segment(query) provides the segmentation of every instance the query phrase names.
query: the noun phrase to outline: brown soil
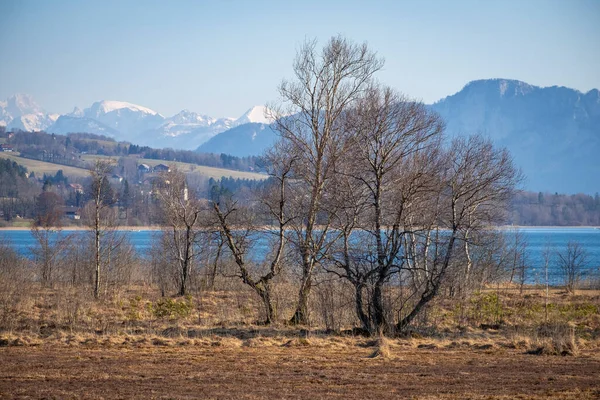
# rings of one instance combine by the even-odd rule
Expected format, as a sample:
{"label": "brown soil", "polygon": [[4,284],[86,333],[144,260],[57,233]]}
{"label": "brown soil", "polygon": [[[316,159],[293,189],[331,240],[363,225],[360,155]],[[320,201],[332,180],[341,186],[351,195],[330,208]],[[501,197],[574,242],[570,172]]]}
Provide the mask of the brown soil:
{"label": "brown soil", "polygon": [[398,398],[445,399],[482,398],[524,399],[553,398],[584,399],[600,398],[600,354],[585,350],[577,357],[525,355],[522,350],[497,348],[481,350],[468,349],[394,348],[389,357],[370,358],[374,348],[343,344],[317,347],[311,345],[254,347],[246,344],[202,346],[187,345],[162,347],[159,343],[141,346],[66,346],[8,347],[0,348],[0,398],[169,398],[252,399],[266,398],[313,399],[317,398],[388,399]]}

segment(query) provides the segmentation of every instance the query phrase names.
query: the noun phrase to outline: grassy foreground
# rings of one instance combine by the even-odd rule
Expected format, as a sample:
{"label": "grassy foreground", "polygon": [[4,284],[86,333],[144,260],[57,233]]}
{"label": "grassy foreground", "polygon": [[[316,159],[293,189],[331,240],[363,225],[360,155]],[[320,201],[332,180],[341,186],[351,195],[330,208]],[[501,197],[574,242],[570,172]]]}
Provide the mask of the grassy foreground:
{"label": "grassy foreground", "polygon": [[479,293],[461,304],[442,297],[412,331],[400,336],[389,338],[371,338],[352,335],[352,322],[340,330],[326,331],[323,326],[295,327],[281,323],[270,326],[257,325],[256,299],[239,287],[203,292],[184,298],[162,298],[150,287],[134,286],[95,302],[77,288],[24,288],[0,295],[0,398],[230,398],[253,399],[265,398],[432,399],[538,399],[545,398],[592,399],[600,397],[600,316],[598,312],[600,293],[595,290],[581,290],[574,297],[556,289],[550,293],[548,317],[545,312],[543,291],[532,288],[521,294],[513,287]]}
{"label": "grassy foreground", "polygon": [[260,399],[264,398],[301,399],[326,398],[353,399],[390,399],[401,398],[424,399],[540,399],[544,398],[595,399],[600,395],[598,376],[600,361],[597,353],[587,352],[577,357],[534,357],[517,350],[500,348],[472,349],[451,348],[435,349],[416,346],[410,341],[394,341],[390,344],[391,356],[384,358],[372,358],[369,343],[360,340],[327,338],[300,343],[276,345],[267,339],[243,340],[209,339],[188,343],[189,339],[167,345],[154,345],[150,342],[131,344],[105,344],[65,346],[11,347],[0,350],[0,398],[159,398]]}

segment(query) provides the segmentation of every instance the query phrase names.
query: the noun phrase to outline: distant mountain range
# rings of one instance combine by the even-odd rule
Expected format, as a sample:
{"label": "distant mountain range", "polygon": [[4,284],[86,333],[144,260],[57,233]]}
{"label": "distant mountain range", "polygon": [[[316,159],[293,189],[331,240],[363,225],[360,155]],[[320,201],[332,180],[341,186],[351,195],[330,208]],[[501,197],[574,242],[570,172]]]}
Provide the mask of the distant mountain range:
{"label": "distant mountain range", "polygon": [[119,140],[158,148],[165,147],[193,150],[216,134],[240,125],[250,123],[265,123],[264,106],[255,106],[238,118],[214,118],[186,110],[168,118],[151,109],[127,102],[106,100],[93,103],[90,107],[83,110],[76,107],[71,113],[63,115],[48,114],[29,95],[17,94],[0,103],[0,125],[6,126],[8,130],[39,131],[43,130],[49,133],[63,134],[81,132],[105,135]]}
{"label": "distant mountain range", "polygon": [[[527,178],[523,188],[529,190],[568,193],[584,192],[591,194],[600,191],[600,93],[596,88],[586,93],[563,87],[536,87],[517,80],[492,79],[469,82],[461,91],[428,106],[441,115],[446,122],[446,131],[449,137],[479,133],[491,138],[497,145],[507,147]],[[218,153],[225,153],[241,157],[260,154],[276,140],[277,136],[265,119],[263,106],[255,106],[239,118],[214,118],[185,110],[169,118],[143,106],[117,101],[99,101],[84,110],[76,109],[68,115],[48,115],[28,95],[16,95],[0,103],[0,125],[6,125],[8,129],[43,130],[53,133],[85,132],[105,135],[137,144]]]}

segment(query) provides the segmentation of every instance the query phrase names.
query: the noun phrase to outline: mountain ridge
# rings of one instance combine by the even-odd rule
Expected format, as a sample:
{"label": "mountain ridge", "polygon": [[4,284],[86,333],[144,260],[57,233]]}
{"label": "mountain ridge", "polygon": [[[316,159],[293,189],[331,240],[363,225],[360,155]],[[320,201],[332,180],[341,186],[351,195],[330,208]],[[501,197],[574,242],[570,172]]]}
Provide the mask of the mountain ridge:
{"label": "mountain ridge", "polygon": [[4,101],[0,101],[0,126],[6,126],[7,130],[46,131],[50,133],[64,134],[76,132],[84,132],[105,135],[124,141],[157,147],[167,147],[193,150],[215,135],[234,127],[248,123],[266,122],[264,106],[254,106],[238,118],[215,118],[185,109],[169,118],[150,108],[125,101],[113,100],[103,100],[95,102],[85,109],[74,107],[73,111],[67,114],[47,114],[35,101],[31,96],[24,94],[15,94]]}
{"label": "mountain ridge", "polygon": [[[469,81],[462,89],[427,106],[438,113],[445,120],[447,137],[478,133],[490,138],[498,145],[509,149],[516,163],[528,177],[527,190],[594,193],[600,190],[596,182],[600,172],[600,163],[595,160],[600,152],[600,91],[595,88],[584,92],[559,85],[542,87],[513,79],[494,78]],[[152,109],[131,103],[118,101],[96,102],[86,109],[75,108],[72,113],[59,116],[46,114],[30,95],[16,95],[0,103],[0,125],[6,125],[8,129],[39,130],[44,129],[51,133],[87,132],[101,134],[143,145],[232,154],[238,156],[259,155],[277,139],[266,118],[264,106],[254,106],[238,118],[216,118],[186,110],[167,118]]]}

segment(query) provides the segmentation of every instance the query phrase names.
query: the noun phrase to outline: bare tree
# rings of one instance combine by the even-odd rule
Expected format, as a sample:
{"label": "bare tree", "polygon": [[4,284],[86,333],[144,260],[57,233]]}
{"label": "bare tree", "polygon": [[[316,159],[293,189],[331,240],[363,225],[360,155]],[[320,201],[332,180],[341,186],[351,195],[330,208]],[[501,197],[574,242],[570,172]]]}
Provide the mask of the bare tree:
{"label": "bare tree", "polygon": [[549,267],[552,261],[553,250],[551,244],[548,239],[544,246],[543,250],[542,255],[544,262],[545,287],[545,322],[548,323],[548,316],[549,294],[549,277],[548,275],[549,271]]}
{"label": "bare tree", "polygon": [[203,211],[202,202],[196,198],[194,194],[189,191],[184,173],[172,167],[170,171],[160,175],[160,180],[156,182],[155,190],[167,227],[163,230],[162,238],[166,260],[176,263],[178,272],[178,295],[182,296],[187,293],[187,287],[192,267],[199,253],[196,248],[198,238],[200,233],[199,228],[200,217]]}
{"label": "bare tree", "polygon": [[[286,229],[291,220],[286,214],[287,208],[287,191],[292,168],[296,158],[282,148],[283,144],[278,143],[268,156],[270,168],[271,182],[258,196],[259,201],[256,207],[243,207],[228,199],[213,202],[213,206],[222,237],[233,257],[238,269],[238,277],[260,297],[265,311],[265,324],[270,324],[276,320],[277,314],[272,302],[272,281],[281,273],[284,259],[287,240]],[[261,239],[270,239],[271,250],[259,265],[249,260],[254,244]],[[258,277],[253,276],[253,269],[257,269]],[[264,227],[266,221],[275,223]]]}
{"label": "bare tree", "polygon": [[528,267],[527,249],[528,243],[523,233],[519,229],[515,229],[507,233],[507,245],[508,249],[507,266],[510,272],[509,282],[511,283],[516,279],[519,284],[520,293],[522,294],[525,282],[526,283],[529,266]]}
{"label": "bare tree", "polygon": [[[381,334],[389,328],[383,301],[383,289],[386,282],[406,264],[405,245],[416,246],[416,237],[424,224],[424,206],[432,190],[438,187],[435,183],[436,170],[439,165],[435,157],[440,150],[440,136],[444,126],[438,116],[428,111],[423,104],[410,100],[388,88],[373,86],[367,90],[346,118],[347,128],[352,146],[345,160],[338,163],[337,173],[353,179],[349,190],[364,197],[361,202],[348,195],[343,195],[355,205],[363,204],[358,219],[362,221],[357,225],[360,245],[352,250],[354,254],[351,258],[347,253],[350,246],[345,242],[344,257],[336,262],[348,272],[343,275],[357,286],[365,287],[368,280],[370,288],[370,304],[368,325],[358,311],[364,327]],[[353,215],[347,222],[351,223],[358,218]],[[348,241],[348,235],[344,233],[344,241]],[[362,248],[362,255],[358,256],[358,249]],[[357,300],[361,297],[357,287]],[[346,231],[350,225],[343,223]],[[417,265],[414,257],[411,265]]]}
{"label": "bare tree", "polygon": [[397,330],[405,329],[428,303],[437,295],[455,255],[457,242],[470,240],[468,234],[478,230],[484,230],[492,225],[503,221],[509,201],[512,197],[516,186],[521,180],[520,172],[515,168],[508,151],[495,149],[491,142],[477,135],[467,138],[458,138],[453,141],[447,155],[445,170],[441,180],[443,184],[440,188],[436,216],[438,223],[434,229],[434,250],[425,256],[432,257],[419,291],[419,298],[409,312],[398,321]]}
{"label": "bare tree", "polygon": [[36,199],[36,204],[37,214],[30,232],[36,241],[36,245],[31,249],[35,257],[40,270],[40,275],[42,286],[52,285],[56,267],[60,262],[61,255],[69,238],[61,236],[61,221],[63,200],[56,193],[48,191],[43,191]]}
{"label": "bare tree", "polygon": [[108,175],[112,172],[113,164],[109,161],[96,160],[94,164],[90,169],[90,173],[91,181],[89,191],[90,201],[86,207],[85,215],[88,217],[84,219],[93,233],[94,239],[94,283],[93,290],[94,298],[99,298],[100,293],[102,261],[101,237],[103,233],[109,225],[110,219],[107,214],[110,213],[110,207],[114,200],[108,179]]}
{"label": "bare tree", "polygon": [[562,251],[557,252],[557,260],[558,266],[562,272],[566,290],[573,294],[582,275],[584,269],[588,261],[588,255],[586,251],[580,243],[575,241],[569,241],[565,249]]}
{"label": "bare tree", "polygon": [[279,87],[280,103],[269,107],[269,115],[274,121],[274,128],[279,132],[281,139],[295,149],[293,153],[303,155],[294,168],[294,177],[300,184],[302,196],[296,196],[298,215],[293,227],[296,237],[293,242],[299,251],[302,267],[302,273],[296,310],[291,320],[292,323],[305,324],[309,322],[308,302],[312,284],[312,275],[323,249],[327,244],[330,221],[318,219],[323,205],[323,196],[329,189],[336,162],[343,155],[345,147],[343,117],[345,112],[351,109],[371,81],[373,74],[383,66],[383,61],[364,44],[359,45],[339,36],[330,39],[320,53],[317,49],[317,41],[307,41],[298,51],[293,66],[295,77],[293,81],[283,81]]}

